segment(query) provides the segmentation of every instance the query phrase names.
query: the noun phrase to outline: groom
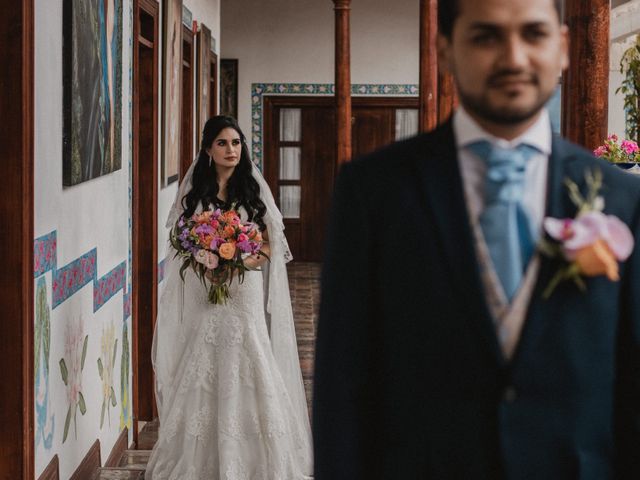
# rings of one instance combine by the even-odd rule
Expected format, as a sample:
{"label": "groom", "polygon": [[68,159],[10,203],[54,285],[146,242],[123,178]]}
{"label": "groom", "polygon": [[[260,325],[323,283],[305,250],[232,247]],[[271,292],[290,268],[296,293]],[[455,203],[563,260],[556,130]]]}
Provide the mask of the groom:
{"label": "groom", "polygon": [[626,261],[612,264],[620,269],[618,282],[601,275],[584,276],[584,292],[571,280],[560,282],[552,292],[545,291],[565,261],[541,254],[535,247],[544,237],[543,218],[576,218],[577,211],[564,180],[573,180],[583,195],[589,191],[588,173],[603,175],[604,213],[621,219],[640,243],[640,180],[595,158],[588,152],[552,135],[549,118],[544,106],[556,88],[558,76],[567,64],[567,28],[560,23],[559,2],[552,0],[450,0],[439,2],[439,54],[441,66],[454,74],[461,105],[450,121],[432,132],[392,145],[344,167],[337,181],[324,265],[315,372],[314,421],[316,480],[414,479],[473,480],[640,479],[640,248],[635,248]]}

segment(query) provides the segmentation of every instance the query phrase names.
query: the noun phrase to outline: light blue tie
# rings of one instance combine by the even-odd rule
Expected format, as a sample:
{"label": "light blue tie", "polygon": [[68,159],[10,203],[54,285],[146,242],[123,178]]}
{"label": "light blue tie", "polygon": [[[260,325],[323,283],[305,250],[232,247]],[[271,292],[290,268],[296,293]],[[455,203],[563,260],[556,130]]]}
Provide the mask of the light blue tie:
{"label": "light blue tie", "polygon": [[479,141],[468,145],[468,149],[485,161],[487,168],[485,183],[485,207],[479,218],[480,224],[494,267],[507,298],[511,301],[519,286],[525,270],[534,250],[534,244],[529,220],[522,203],[526,162],[539,151],[533,146],[522,144],[512,149],[501,148],[486,141]]}

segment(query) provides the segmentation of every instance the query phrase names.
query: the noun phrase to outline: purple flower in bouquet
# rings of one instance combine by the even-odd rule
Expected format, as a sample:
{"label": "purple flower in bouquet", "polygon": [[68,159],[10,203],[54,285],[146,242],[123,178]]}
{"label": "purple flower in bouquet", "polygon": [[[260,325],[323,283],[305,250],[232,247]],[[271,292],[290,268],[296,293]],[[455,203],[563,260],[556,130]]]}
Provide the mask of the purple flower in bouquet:
{"label": "purple flower in bouquet", "polygon": [[250,242],[247,240],[243,241],[240,241],[236,243],[236,247],[240,249],[241,252],[246,253],[252,253],[252,248]]}

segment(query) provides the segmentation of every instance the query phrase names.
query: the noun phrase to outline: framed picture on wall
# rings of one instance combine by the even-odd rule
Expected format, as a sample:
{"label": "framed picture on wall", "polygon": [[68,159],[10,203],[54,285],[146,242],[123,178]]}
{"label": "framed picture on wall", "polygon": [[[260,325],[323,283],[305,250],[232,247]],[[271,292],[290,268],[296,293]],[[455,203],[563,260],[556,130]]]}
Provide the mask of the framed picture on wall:
{"label": "framed picture on wall", "polygon": [[72,186],[120,169],[122,164],[122,27],[123,14],[122,0],[63,0],[63,186]]}
{"label": "framed picture on wall", "polygon": [[199,139],[205,123],[212,114],[210,110],[210,96],[214,93],[210,91],[211,85],[211,69],[210,65],[211,37],[211,30],[202,23],[200,29],[197,35],[197,81],[196,105],[197,117],[196,127]]}
{"label": "framed picture on wall", "polygon": [[164,0],[163,7],[164,16],[163,73],[162,114],[162,147],[161,175],[163,188],[179,179],[180,140],[182,85],[182,0]]}
{"label": "framed picture on wall", "polygon": [[238,59],[221,59],[220,64],[220,112],[224,115],[230,115],[237,119],[238,86]]}

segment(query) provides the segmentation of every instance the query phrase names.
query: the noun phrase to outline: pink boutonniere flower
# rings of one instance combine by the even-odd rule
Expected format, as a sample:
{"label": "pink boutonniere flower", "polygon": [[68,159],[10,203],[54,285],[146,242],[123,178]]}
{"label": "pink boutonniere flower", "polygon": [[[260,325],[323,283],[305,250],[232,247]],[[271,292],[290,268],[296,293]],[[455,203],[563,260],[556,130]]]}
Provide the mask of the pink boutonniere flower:
{"label": "pink boutonniere flower", "polygon": [[549,256],[562,258],[566,264],[556,273],[543,293],[543,298],[549,298],[559,283],[565,280],[573,280],[582,291],[586,289],[583,277],[593,277],[605,274],[610,281],[619,281],[618,263],[627,260],[634,248],[634,239],[627,225],[615,216],[603,214],[604,200],[598,194],[602,184],[602,172],[587,173],[588,195],[583,197],[575,183],[567,179],[565,183],[568,187],[571,199],[579,209],[575,219],[559,219],[548,217],[543,222],[544,230],[555,242],[542,241],[540,250]]}

